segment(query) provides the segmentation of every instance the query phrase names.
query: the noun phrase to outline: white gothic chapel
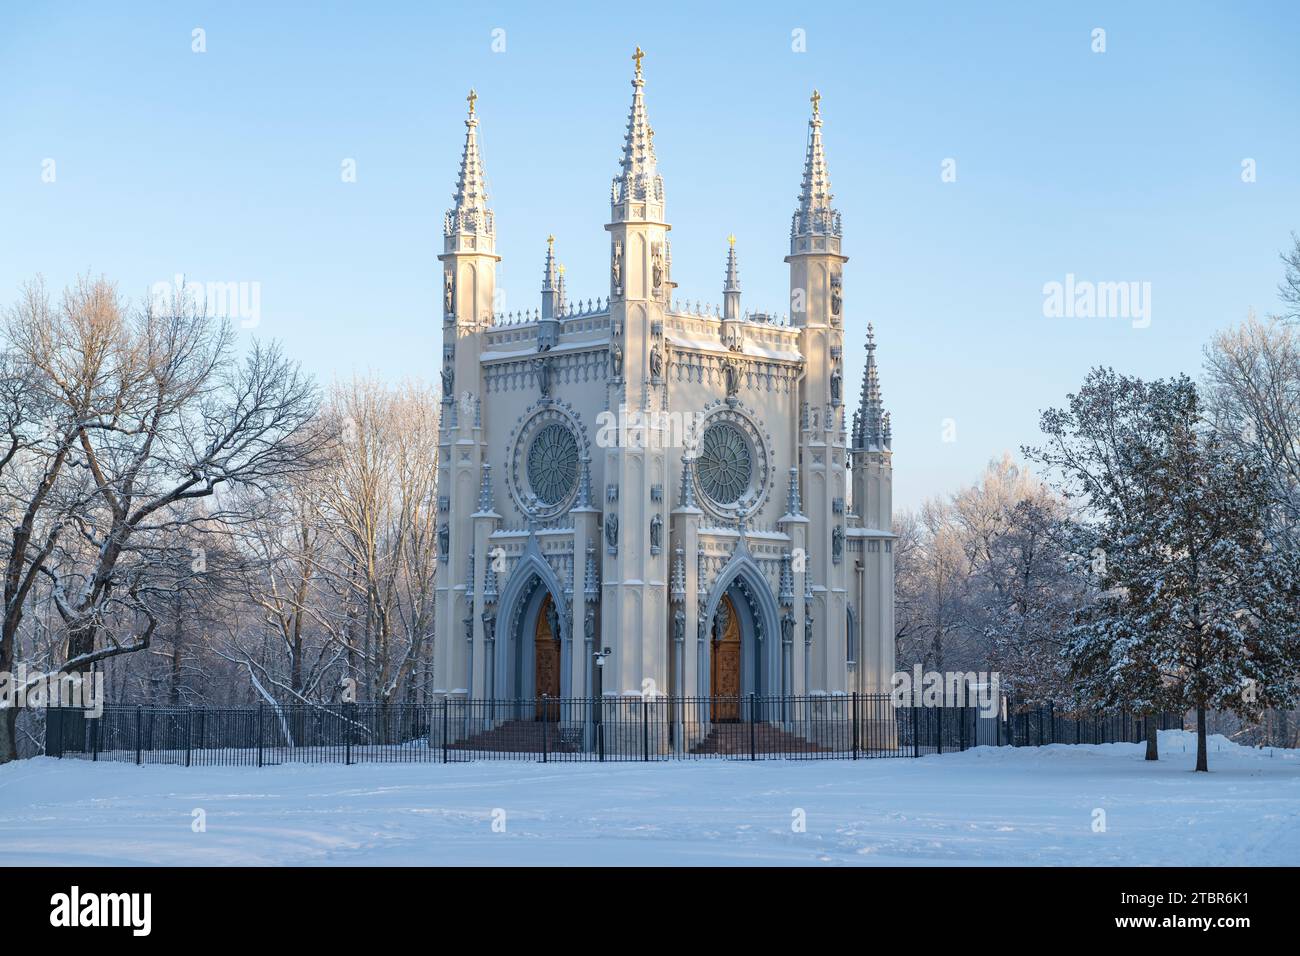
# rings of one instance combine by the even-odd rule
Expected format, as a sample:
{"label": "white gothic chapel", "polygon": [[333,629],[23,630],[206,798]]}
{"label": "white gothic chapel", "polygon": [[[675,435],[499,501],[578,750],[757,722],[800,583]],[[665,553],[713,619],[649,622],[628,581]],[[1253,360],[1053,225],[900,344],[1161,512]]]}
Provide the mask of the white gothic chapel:
{"label": "white gothic chapel", "polygon": [[849,434],[843,384],[845,307],[840,214],[832,207],[818,95],[814,92],[801,190],[790,233],[791,317],[743,313],[734,239],[728,254],[720,310],[675,302],[664,182],[657,169],[639,48],[622,159],[610,193],[608,298],[570,303],[548,238],[539,311],[511,317],[493,313],[496,267],[494,216],[487,203],[473,92],[454,206],[444,217],[443,326],[435,684],[439,698],[494,701],[602,695],[734,698],[888,693],[894,662],[890,421],[882,406],[871,326],[866,329],[866,370]]}

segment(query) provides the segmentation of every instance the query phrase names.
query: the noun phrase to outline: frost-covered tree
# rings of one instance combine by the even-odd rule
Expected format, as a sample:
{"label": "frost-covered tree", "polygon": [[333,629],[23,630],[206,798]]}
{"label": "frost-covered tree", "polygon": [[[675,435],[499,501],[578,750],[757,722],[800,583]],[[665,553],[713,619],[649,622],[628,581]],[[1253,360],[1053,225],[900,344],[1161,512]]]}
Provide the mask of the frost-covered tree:
{"label": "frost-covered tree", "polygon": [[[1101,591],[1072,630],[1067,652],[1080,694],[1098,706],[1124,705],[1151,716],[1167,705],[1196,710],[1198,731],[1197,770],[1207,770],[1206,712],[1214,707],[1257,718],[1265,705],[1290,706],[1294,699],[1298,657],[1296,633],[1300,597],[1294,555],[1273,548],[1268,541],[1270,484],[1259,461],[1225,441],[1206,419],[1196,386],[1185,376],[1149,383],[1097,368],[1065,409],[1047,411],[1041,420],[1048,444],[1029,453],[1058,473],[1065,491],[1084,505],[1077,532],[1081,547],[1089,547]],[[1155,757],[1151,734],[1147,757]]]}

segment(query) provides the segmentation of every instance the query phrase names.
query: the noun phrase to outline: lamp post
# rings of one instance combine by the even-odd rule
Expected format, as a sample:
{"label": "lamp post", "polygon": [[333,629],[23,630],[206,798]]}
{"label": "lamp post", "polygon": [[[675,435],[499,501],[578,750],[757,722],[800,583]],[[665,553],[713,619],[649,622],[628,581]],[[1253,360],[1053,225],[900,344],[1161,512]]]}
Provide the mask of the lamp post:
{"label": "lamp post", "polygon": [[604,759],[604,745],[602,721],[603,709],[603,668],[606,658],[612,654],[612,648],[606,647],[593,654],[596,666],[596,695],[593,701],[595,732],[601,761]]}

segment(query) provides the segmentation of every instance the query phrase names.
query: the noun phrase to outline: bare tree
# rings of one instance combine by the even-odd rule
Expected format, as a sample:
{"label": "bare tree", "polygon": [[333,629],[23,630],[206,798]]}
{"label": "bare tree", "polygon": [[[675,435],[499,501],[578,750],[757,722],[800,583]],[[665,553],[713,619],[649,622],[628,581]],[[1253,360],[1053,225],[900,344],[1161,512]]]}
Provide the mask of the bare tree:
{"label": "bare tree", "polygon": [[[237,527],[244,518],[223,488],[269,488],[285,478],[318,467],[325,436],[316,426],[317,396],[313,383],[274,346],[254,345],[244,357],[236,356],[231,328],[202,314],[183,289],[170,301],[130,311],[110,282],[83,278],[65,293],[59,308],[52,308],[39,281],[28,288],[6,322],[10,363],[23,386],[19,421],[37,422],[36,428],[10,427],[8,464],[22,462],[22,473],[3,474],[6,503],[15,528],[5,561],[5,615],[0,651],[10,661],[26,603],[38,574],[48,579],[50,596],[66,634],[65,671],[85,671],[108,658],[148,648],[159,622],[159,588],[173,587],[178,541],[190,542],[215,529]],[[12,734],[0,726],[0,761],[13,753]]]}

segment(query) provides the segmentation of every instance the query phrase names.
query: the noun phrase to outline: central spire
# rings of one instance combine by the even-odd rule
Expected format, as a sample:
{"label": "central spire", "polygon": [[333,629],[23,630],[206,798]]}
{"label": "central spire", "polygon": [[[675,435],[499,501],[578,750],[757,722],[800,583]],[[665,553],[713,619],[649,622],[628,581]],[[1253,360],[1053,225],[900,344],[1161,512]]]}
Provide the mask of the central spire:
{"label": "central spire", "polygon": [[812,115],[809,121],[808,143],[798,208],[793,217],[791,232],[791,238],[818,235],[841,236],[840,214],[832,207],[832,196],[821,133],[822,123],[820,112],[821,94],[815,89],[810,99],[812,104]]}
{"label": "central spire", "polygon": [[449,251],[460,237],[475,236],[491,240],[494,235],[493,213],[487,206],[488,198],[482,161],[477,138],[476,93],[472,88],[467,97],[468,113],[465,123],[467,132],[456,190],[453,197],[455,205],[445,214],[444,233]]}
{"label": "central spire", "polygon": [[[632,58],[635,62],[635,74],[632,81],[633,97],[628,120],[619,174],[614,177],[611,192],[611,204],[614,210],[614,218],[661,218],[664,198],[662,178],[658,174],[653,141],[654,132],[648,121],[643,93],[645,83],[642,72],[642,60],[645,55],[638,46]],[[640,209],[635,213],[627,207],[630,203],[647,204],[660,207],[656,210]],[[655,216],[647,215],[653,211]]]}

